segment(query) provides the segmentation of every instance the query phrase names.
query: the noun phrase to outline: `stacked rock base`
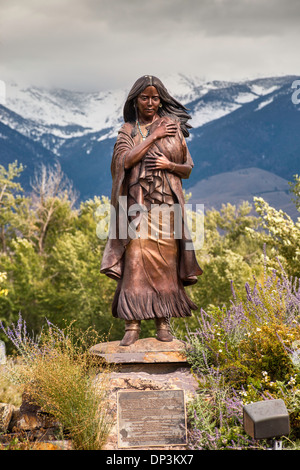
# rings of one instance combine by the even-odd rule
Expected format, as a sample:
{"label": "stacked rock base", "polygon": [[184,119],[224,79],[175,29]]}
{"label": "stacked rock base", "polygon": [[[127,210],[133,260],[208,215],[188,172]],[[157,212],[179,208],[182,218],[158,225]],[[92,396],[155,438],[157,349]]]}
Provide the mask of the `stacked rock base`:
{"label": "stacked rock base", "polygon": [[[175,339],[173,341],[164,343],[159,341],[155,338],[148,338],[146,339],[141,339],[132,345],[126,347],[120,346],[120,342],[116,341],[98,344],[91,348],[90,352],[97,355],[109,365],[112,366],[112,371],[109,376],[110,385],[109,402],[110,409],[113,416],[114,424],[106,444],[104,450],[118,450],[117,403],[117,393],[123,391],[153,391],[176,390],[183,390],[184,392],[186,403],[194,398],[198,387],[198,383],[191,373],[184,349],[184,343]],[[159,449],[186,449],[183,445],[170,447],[165,446]],[[138,450],[149,450],[151,447],[138,446]],[[97,379],[101,380],[101,373]]]}

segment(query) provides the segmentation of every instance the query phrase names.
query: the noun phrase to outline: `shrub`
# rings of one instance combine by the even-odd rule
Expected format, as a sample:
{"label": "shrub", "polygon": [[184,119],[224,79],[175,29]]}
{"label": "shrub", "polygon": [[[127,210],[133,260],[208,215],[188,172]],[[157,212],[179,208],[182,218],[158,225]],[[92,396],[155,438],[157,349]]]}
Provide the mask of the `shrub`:
{"label": "shrub", "polygon": [[256,442],[245,433],[243,429],[243,410],[241,398],[236,394],[225,384],[222,376],[219,372],[212,370],[207,370],[207,376],[206,387],[202,389],[194,401],[188,405],[189,429],[189,447],[194,450],[210,450],[233,449],[237,450],[242,449],[256,449],[262,447],[260,443]]}
{"label": "shrub", "polygon": [[99,367],[94,358],[88,352],[88,346],[95,341],[95,334],[90,329],[78,336],[73,332],[72,325],[62,331],[48,322],[47,328],[43,330],[38,340],[30,338],[26,330],[26,324],[20,316],[18,324],[6,329],[2,326],[8,336],[14,344],[21,358],[18,362],[18,367],[9,369],[10,375],[30,398],[32,402],[40,406],[44,412],[48,412],[58,419],[62,426],[64,431],[70,434],[75,449],[88,450],[96,450],[101,449],[108,435],[111,423],[107,405],[108,375],[107,370],[101,370],[102,376],[101,384],[95,380]]}
{"label": "shrub", "polygon": [[[269,275],[265,275],[261,282],[255,279],[252,287],[246,282],[245,295],[232,289],[233,299],[230,308],[218,308],[214,307],[202,312],[198,318],[199,326],[195,332],[188,332],[187,343],[187,351],[188,359],[199,381],[200,390],[211,393],[210,377],[214,374],[221,374],[224,386],[231,397],[239,396],[241,409],[243,404],[269,398],[283,398],[290,414],[293,438],[300,438],[300,395],[299,390],[300,376],[300,284],[297,278],[288,278],[282,268],[280,273],[274,271]],[[211,422],[215,423],[215,418],[211,416]],[[199,408],[199,401],[194,405]],[[221,428],[217,425],[218,434]]]}

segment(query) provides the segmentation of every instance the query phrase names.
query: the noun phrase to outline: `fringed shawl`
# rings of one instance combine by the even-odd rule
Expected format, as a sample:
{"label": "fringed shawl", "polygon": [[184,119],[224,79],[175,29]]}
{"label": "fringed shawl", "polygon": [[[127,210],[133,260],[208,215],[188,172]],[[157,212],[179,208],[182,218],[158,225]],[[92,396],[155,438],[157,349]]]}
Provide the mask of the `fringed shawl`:
{"label": "fringed shawl", "polygon": [[[133,137],[134,123],[125,123],[120,130],[114,148],[111,166],[112,181],[111,204],[114,209],[111,219],[109,237],[104,250],[100,271],[113,279],[118,280],[122,277],[125,249],[130,240],[127,229],[128,225],[128,209],[132,203],[144,204],[145,184],[145,174],[144,159],[129,170],[125,170],[124,162],[127,154],[138,142],[139,137]],[[192,243],[184,215],[184,206],[185,202],[182,188],[181,177],[164,169],[164,176],[172,192],[174,200],[180,205],[182,216],[182,237],[179,241],[179,261],[178,272],[183,285],[189,285],[197,282],[197,276],[202,275],[202,270],[199,266],[193,249],[191,249]],[[160,151],[171,161],[175,163],[186,163],[193,168],[193,162],[180,129],[179,121],[175,121],[179,127],[175,137],[168,137],[158,140],[149,150],[150,155],[154,151]],[[151,134],[161,120],[175,120],[165,116],[156,120],[149,129]],[[156,181],[153,186],[157,189],[157,181],[162,176],[160,171],[156,171],[152,173]]]}

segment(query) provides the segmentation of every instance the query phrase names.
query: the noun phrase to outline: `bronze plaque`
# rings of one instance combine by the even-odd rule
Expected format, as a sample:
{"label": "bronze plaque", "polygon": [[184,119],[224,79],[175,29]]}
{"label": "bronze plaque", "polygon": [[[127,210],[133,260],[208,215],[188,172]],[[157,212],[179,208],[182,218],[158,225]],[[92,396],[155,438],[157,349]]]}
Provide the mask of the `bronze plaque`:
{"label": "bronze plaque", "polygon": [[187,442],[185,402],[183,390],[168,390],[164,391],[156,391],[118,392],[118,448],[162,446],[183,445]]}

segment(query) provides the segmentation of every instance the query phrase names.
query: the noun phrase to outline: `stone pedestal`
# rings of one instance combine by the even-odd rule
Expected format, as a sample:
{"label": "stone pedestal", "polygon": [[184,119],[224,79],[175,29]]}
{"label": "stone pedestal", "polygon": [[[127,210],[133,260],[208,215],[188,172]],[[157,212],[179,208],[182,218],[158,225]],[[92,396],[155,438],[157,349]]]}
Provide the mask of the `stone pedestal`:
{"label": "stone pedestal", "polygon": [[[116,341],[98,344],[90,349],[91,354],[97,355],[109,364],[113,366],[113,370],[110,375],[110,395],[109,399],[112,412],[115,416],[115,423],[104,450],[109,450],[118,449],[117,422],[117,393],[120,391],[183,390],[186,403],[194,397],[198,387],[198,383],[191,373],[190,368],[186,358],[184,343],[175,339],[171,342],[161,342],[154,338],[148,338],[139,340],[131,346],[124,347],[120,346],[120,342]],[[165,447],[162,449],[185,449],[183,445],[176,447]],[[145,450],[150,448],[148,447],[144,449],[140,447],[139,450]]]}

